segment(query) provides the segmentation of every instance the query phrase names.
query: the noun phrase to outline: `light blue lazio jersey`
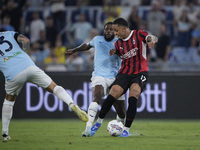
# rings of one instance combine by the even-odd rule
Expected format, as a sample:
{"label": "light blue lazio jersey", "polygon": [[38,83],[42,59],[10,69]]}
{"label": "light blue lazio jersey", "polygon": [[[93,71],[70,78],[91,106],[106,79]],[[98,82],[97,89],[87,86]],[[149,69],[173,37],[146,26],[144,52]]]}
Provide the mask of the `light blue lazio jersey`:
{"label": "light blue lazio jersey", "polygon": [[94,70],[92,74],[92,76],[101,76],[107,78],[115,78],[115,77],[117,74],[121,64],[121,59],[116,55],[110,56],[109,53],[111,49],[115,49],[114,43],[118,40],[116,38],[109,42],[107,42],[104,38],[104,36],[96,36],[90,41],[90,45],[95,48],[94,65]]}
{"label": "light blue lazio jersey", "polygon": [[35,65],[33,61],[31,59],[20,47],[14,37],[14,36],[16,32],[10,31],[6,31],[8,32],[0,32],[0,69],[3,73],[7,81],[11,81],[16,75],[25,69],[30,66]]}

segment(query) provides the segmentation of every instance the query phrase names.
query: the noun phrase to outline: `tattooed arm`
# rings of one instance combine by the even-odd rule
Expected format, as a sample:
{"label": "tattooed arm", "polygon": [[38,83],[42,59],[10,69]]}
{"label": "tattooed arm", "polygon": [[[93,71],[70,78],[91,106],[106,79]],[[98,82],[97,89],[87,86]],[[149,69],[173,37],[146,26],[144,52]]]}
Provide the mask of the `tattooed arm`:
{"label": "tattooed arm", "polygon": [[28,52],[30,48],[30,43],[29,39],[21,34],[20,33],[17,37],[17,43],[18,41],[21,45],[23,51]]}
{"label": "tattooed arm", "polygon": [[149,48],[153,48],[153,46],[156,45],[154,44],[158,42],[158,38],[156,36],[152,35],[148,35],[147,37],[146,35],[146,41],[149,47]]}

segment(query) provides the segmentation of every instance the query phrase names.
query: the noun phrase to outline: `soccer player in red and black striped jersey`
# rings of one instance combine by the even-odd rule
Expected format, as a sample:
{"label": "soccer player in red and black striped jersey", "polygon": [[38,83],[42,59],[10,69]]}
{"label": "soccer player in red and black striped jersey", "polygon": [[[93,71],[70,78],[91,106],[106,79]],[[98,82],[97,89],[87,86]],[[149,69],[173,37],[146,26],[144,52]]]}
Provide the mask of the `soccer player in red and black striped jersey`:
{"label": "soccer player in red and black striped jersey", "polygon": [[110,92],[108,96],[105,100],[100,111],[98,120],[91,129],[91,132],[95,133],[101,125],[105,116],[111,108],[112,104],[123,94],[129,89],[129,97],[128,101],[129,105],[126,114],[126,118],[124,130],[120,137],[128,137],[130,128],[133,121],[135,117],[137,109],[137,102],[138,98],[142,92],[146,85],[148,76],[147,53],[147,43],[151,49],[158,40],[154,35],[150,35],[146,32],[142,30],[129,30],[127,21],[122,18],[118,18],[113,22],[114,34],[119,38],[115,43],[115,49],[110,50],[110,56],[117,54],[122,60],[121,67],[117,75],[115,80],[112,85]]}

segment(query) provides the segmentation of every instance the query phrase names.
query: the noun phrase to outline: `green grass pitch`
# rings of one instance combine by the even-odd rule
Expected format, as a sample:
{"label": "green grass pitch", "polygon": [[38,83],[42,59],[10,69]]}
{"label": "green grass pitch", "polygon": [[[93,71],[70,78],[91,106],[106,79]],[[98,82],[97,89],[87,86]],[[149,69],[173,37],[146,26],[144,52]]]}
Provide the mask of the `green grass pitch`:
{"label": "green grass pitch", "polygon": [[132,136],[127,138],[112,137],[108,134],[106,130],[107,124],[109,120],[105,120],[102,126],[93,137],[88,137],[86,138],[81,136],[82,131],[85,129],[85,124],[81,120],[71,119],[34,119],[29,120],[13,119],[10,125],[10,135],[12,139],[10,141],[4,142],[0,141],[0,150],[200,150],[200,120],[142,120],[136,119],[132,125],[130,132],[132,133]]}

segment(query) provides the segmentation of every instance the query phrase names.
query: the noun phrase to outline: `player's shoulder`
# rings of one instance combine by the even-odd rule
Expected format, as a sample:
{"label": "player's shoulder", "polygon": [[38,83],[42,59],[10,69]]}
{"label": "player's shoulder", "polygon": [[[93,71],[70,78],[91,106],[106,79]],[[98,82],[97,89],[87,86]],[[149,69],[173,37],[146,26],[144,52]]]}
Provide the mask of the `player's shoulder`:
{"label": "player's shoulder", "polygon": [[5,32],[0,32],[0,35],[9,35],[12,34],[13,35],[17,32],[13,31],[3,31]]}
{"label": "player's shoulder", "polygon": [[119,39],[117,38],[115,38],[111,41],[109,42],[112,43],[114,46],[116,43]]}
{"label": "player's shoulder", "polygon": [[99,35],[97,36],[96,36],[92,39],[97,40],[103,40],[104,38],[104,37]]}
{"label": "player's shoulder", "polygon": [[145,30],[136,30],[140,33],[150,34],[149,33],[149,32]]}
{"label": "player's shoulder", "polygon": [[116,38],[114,39],[115,43],[116,44],[123,41],[124,40]]}
{"label": "player's shoulder", "polygon": [[95,42],[102,43],[106,42],[103,36],[96,36],[93,38],[93,42],[94,42],[97,43]]}
{"label": "player's shoulder", "polygon": [[114,38],[115,39],[111,40],[115,42],[120,39],[117,38]]}
{"label": "player's shoulder", "polygon": [[145,37],[149,35],[149,33],[145,30],[137,30],[137,32],[135,34],[139,35],[139,37],[143,38],[147,38]]}

